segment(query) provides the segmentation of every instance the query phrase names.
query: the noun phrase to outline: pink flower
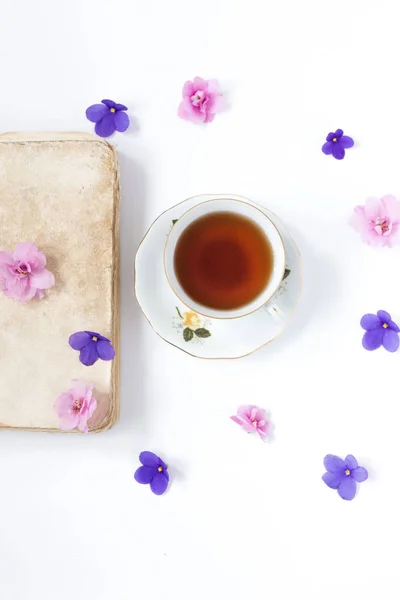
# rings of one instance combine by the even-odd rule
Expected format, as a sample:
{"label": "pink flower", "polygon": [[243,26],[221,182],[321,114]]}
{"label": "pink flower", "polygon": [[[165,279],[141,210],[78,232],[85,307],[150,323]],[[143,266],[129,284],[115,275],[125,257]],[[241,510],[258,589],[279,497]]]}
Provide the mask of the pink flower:
{"label": "pink flower", "polygon": [[387,246],[389,247],[400,242],[400,203],[393,195],[387,195],[380,199],[376,198],[368,198],[364,206],[356,206],[350,219],[349,223],[354,229],[360,233],[363,241],[372,246]]}
{"label": "pink flower", "polygon": [[225,102],[217,80],[213,79],[209,80],[205,80],[199,77],[195,77],[193,81],[188,81],[183,85],[182,95],[183,99],[180,104],[178,110],[178,116],[183,119],[191,121],[195,123],[207,123],[213,121],[215,114],[221,111],[225,107]]}
{"label": "pink flower", "polygon": [[58,416],[61,420],[60,429],[65,430],[70,430],[76,427],[84,433],[88,433],[88,427],[87,422],[93,414],[97,407],[97,401],[92,396],[93,385],[86,386],[85,383],[79,380],[72,380],[73,387],[60,395],[55,402],[54,408]]}
{"label": "pink flower", "polygon": [[237,423],[248,433],[257,433],[264,442],[270,432],[270,424],[267,418],[266,411],[254,405],[246,405],[238,407],[237,415],[229,417]]}
{"label": "pink flower", "polygon": [[19,243],[13,253],[0,251],[0,287],[7,296],[22,302],[26,302],[36,298],[41,299],[45,296],[43,290],[47,289],[53,286],[55,282],[54,275],[45,268],[46,264],[46,256],[32,243]]}

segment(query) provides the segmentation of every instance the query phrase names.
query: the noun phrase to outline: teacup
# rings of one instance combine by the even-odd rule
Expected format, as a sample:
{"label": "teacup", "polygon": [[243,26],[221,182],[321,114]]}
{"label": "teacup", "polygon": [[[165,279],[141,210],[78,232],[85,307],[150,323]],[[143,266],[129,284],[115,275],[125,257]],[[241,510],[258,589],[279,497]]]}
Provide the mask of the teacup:
{"label": "teacup", "polygon": [[[184,304],[197,313],[211,318],[222,319],[231,319],[243,317],[257,310],[266,304],[276,292],[283,278],[285,269],[285,250],[282,238],[277,228],[262,210],[243,201],[226,198],[209,200],[198,204],[187,211],[176,221],[167,238],[164,253],[164,266],[167,279],[174,292]],[[189,280],[185,275],[191,264],[196,271]],[[205,302],[203,298],[212,296],[215,300]],[[248,301],[242,300],[248,297]]]}

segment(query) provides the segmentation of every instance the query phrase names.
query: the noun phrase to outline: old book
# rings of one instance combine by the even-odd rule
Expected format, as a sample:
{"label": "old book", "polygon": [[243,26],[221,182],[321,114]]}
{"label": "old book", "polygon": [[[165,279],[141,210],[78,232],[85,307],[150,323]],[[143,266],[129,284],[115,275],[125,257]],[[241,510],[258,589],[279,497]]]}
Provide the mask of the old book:
{"label": "old book", "polygon": [[[0,427],[59,431],[59,420],[53,408],[56,397],[71,387],[71,379],[80,379],[93,385],[98,407],[89,423],[89,430],[98,432],[110,428],[118,418],[119,406],[119,183],[116,153],[111,146],[101,139],[82,133],[19,133],[0,135],[0,250],[13,251],[19,242],[33,242],[47,256],[47,268],[55,274],[56,285],[45,292],[45,298],[24,303],[6,297],[0,289]],[[99,360],[91,367],[81,365],[78,353],[68,345],[70,334],[84,330],[95,331],[111,339],[116,351],[115,360],[107,362]]]}

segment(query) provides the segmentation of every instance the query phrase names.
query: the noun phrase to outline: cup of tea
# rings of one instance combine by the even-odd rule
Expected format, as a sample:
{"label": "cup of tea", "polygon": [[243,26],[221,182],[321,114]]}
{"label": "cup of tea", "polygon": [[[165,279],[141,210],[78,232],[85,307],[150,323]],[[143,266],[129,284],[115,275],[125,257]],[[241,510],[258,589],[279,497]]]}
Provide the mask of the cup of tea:
{"label": "cup of tea", "polygon": [[276,291],[284,276],[285,264],[285,248],[280,234],[273,222],[258,208],[243,201],[226,198],[209,200],[198,204],[187,211],[176,221],[167,239],[164,254],[164,265],[167,278],[172,289],[184,304],[197,313],[213,318],[225,319],[242,317],[256,311],[269,301]]}

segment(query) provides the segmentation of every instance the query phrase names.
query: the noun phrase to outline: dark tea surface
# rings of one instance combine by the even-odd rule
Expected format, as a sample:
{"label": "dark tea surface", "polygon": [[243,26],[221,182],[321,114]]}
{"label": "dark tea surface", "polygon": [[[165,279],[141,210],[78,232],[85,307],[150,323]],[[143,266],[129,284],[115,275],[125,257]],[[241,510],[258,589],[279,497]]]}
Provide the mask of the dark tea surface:
{"label": "dark tea surface", "polygon": [[176,276],[183,289],[189,297],[198,303],[210,308],[222,310],[238,309],[254,300],[265,288],[271,276],[273,268],[273,251],[270,243],[263,231],[253,220],[232,212],[214,212],[199,218],[189,225],[182,233],[176,245],[174,256],[174,267]]}

